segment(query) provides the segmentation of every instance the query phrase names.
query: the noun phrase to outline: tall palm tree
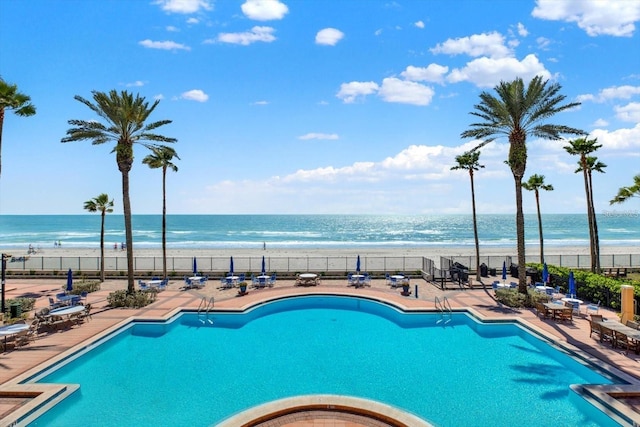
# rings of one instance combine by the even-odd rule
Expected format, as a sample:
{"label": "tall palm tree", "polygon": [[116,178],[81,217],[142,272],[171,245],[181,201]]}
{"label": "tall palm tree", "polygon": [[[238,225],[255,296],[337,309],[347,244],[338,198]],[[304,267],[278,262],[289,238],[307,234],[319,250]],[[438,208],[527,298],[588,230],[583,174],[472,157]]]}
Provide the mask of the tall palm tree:
{"label": "tall palm tree", "polygon": [[[595,252],[596,255],[595,260],[595,270],[597,273],[601,273],[600,260],[599,235],[598,231],[597,218],[595,208],[595,204],[593,196],[593,186],[592,175],[593,171],[605,173],[604,169],[608,166],[601,162],[594,156],[587,156],[586,160],[589,189],[589,202],[592,210],[591,214],[592,216]],[[582,166],[579,162],[579,168],[574,172],[578,173],[582,170]]]}
{"label": "tall palm tree", "polygon": [[168,169],[177,172],[178,168],[172,161],[174,157],[180,159],[176,152],[172,147],[163,146],[161,147],[152,147],[152,154],[148,155],[143,159],[143,163],[148,165],[151,169],[162,168],[162,198],[163,202],[162,209],[162,241],[163,263],[163,277],[167,278],[166,253],[166,173]]}
{"label": "tall palm tree", "polygon": [[0,76],[0,175],[1,173],[1,158],[2,136],[2,132],[5,114],[5,110],[13,110],[15,115],[22,116],[31,116],[36,114],[36,107],[30,103],[31,99],[30,97],[19,92],[17,86],[18,85],[6,83]]}
{"label": "tall palm tree", "polygon": [[66,131],[67,136],[60,141],[64,143],[91,139],[93,146],[115,140],[116,144],[112,152],[116,153],[116,161],[122,176],[123,207],[126,237],[128,278],[128,292],[134,293],[134,283],[133,243],[131,217],[131,208],[129,192],[129,173],[132,167],[134,158],[134,144],[138,143],[147,148],[160,147],[156,142],[173,143],[176,139],[156,134],[151,132],[164,125],[171,123],[171,120],[163,120],[145,124],[148,118],[158,105],[160,101],[156,100],[150,105],[145,99],[137,94],[134,96],[126,91],[119,92],[112,90],[108,93],[93,91],[93,102],[76,95],[75,99],[84,104],[105,121],[106,125],[96,120],[68,120],[69,125],[75,126]]}
{"label": "tall palm tree", "polygon": [[582,137],[568,142],[569,145],[563,147],[568,154],[580,156],[578,161],[579,167],[575,172],[583,172],[585,195],[587,203],[587,215],[589,228],[590,240],[591,271],[595,273],[597,263],[599,263],[599,254],[596,249],[596,244],[594,220],[594,210],[592,204],[591,193],[589,181],[589,169],[587,161],[588,155],[598,150],[602,145],[597,143],[597,139],[589,139]]}
{"label": "tall palm tree", "polygon": [[526,87],[522,79],[518,78],[510,82],[502,82],[494,88],[498,98],[487,92],[480,93],[480,103],[474,106],[475,110],[469,113],[480,118],[481,122],[471,124],[469,129],[460,134],[464,138],[475,138],[489,142],[501,136],[508,136],[510,147],[507,162],[514,178],[516,201],[516,223],[519,276],[519,292],[526,294],[525,243],[524,220],[522,201],[522,181],[526,169],[527,153],[526,139],[530,135],[534,137],[559,140],[562,134],[585,134],[581,130],[567,126],[548,123],[547,119],[558,113],[579,106],[578,102],[562,104],[566,97],[559,94],[561,87],[558,83],[551,84],[539,76],[535,76]]}
{"label": "tall palm tree", "polygon": [[535,174],[530,176],[527,182],[522,182],[522,187],[526,190],[530,191],[534,191],[536,201],[538,222],[539,233],[540,247],[540,263],[544,264],[543,231],[540,206],[539,193],[540,190],[551,191],[555,190],[552,185],[544,183],[545,175],[539,175]]}
{"label": "tall palm tree", "polygon": [[106,213],[113,213],[114,200],[109,200],[109,195],[103,193],[98,196],[85,202],[84,205],[84,209],[90,212],[101,212],[101,223],[100,246],[100,281],[104,282],[105,278],[104,267],[104,234]]}
{"label": "tall palm tree", "polygon": [[621,187],[618,192],[616,196],[609,202],[611,206],[612,205],[618,203],[622,203],[626,201],[632,197],[640,197],[640,174],[633,177],[634,183],[632,186],[626,187]]}
{"label": "tall palm tree", "polygon": [[480,144],[471,150],[467,151],[462,154],[455,157],[457,164],[449,169],[454,170],[467,170],[470,176],[472,204],[473,226],[475,242],[476,258],[476,280],[481,283],[480,259],[479,242],[477,224],[474,182],[474,172],[486,166],[479,164],[479,158],[481,153],[479,149],[488,143],[486,142]]}

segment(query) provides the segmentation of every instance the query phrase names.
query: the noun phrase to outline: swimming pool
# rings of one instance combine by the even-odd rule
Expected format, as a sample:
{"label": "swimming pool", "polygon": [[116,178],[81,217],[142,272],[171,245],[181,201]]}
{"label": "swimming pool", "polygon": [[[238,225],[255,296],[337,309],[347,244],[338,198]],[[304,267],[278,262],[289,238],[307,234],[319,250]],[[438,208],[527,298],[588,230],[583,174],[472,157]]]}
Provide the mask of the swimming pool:
{"label": "swimming pool", "polygon": [[467,314],[404,313],[383,303],[356,297],[307,296],[286,298],[258,306],[244,313],[214,313],[207,316],[184,312],[167,322],[133,322],[105,340],[31,379],[41,383],[79,383],[80,389],[30,425],[37,426],[133,425],[202,426],[213,425],[245,409],[284,397],[313,394],[349,395],[383,402],[414,414],[437,426],[505,426],[542,424],[568,426],[600,426],[619,425],[569,389],[570,384],[609,384],[619,380],[580,363],[513,323],[483,324]]}

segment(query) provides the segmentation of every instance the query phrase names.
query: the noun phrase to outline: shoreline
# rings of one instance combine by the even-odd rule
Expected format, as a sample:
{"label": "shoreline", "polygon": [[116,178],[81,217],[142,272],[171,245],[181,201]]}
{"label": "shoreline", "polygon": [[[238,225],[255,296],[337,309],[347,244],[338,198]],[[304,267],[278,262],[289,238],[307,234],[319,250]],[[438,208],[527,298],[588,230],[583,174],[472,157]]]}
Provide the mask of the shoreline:
{"label": "shoreline", "polygon": [[[441,256],[475,256],[475,246],[394,247],[386,248],[355,247],[343,248],[270,248],[265,249],[259,248],[167,248],[167,257],[226,257],[230,256],[245,257],[308,257],[355,257],[359,254],[362,258],[368,256],[383,257],[420,257],[433,258]],[[1,252],[17,257],[100,257],[100,248],[77,248],[55,247],[57,248],[40,249],[30,255],[27,248],[21,249],[8,249]],[[545,256],[562,255],[589,255],[590,250],[589,246],[554,246],[545,248]],[[517,256],[517,247],[484,247],[480,246],[480,257],[495,256]],[[634,246],[606,246],[601,248],[601,255],[615,255],[640,254],[640,249]],[[162,248],[135,248],[134,257],[162,257]],[[112,257],[126,257],[126,251],[105,246],[105,258]],[[526,257],[534,257],[539,254],[539,246],[532,246],[526,248]]]}

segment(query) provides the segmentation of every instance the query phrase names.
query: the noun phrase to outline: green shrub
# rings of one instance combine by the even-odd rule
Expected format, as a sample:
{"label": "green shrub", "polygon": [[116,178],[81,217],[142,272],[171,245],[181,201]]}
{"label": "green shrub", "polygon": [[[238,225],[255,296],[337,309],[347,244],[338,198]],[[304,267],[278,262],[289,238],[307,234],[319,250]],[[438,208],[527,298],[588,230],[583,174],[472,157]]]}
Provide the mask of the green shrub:
{"label": "green shrub", "polygon": [[153,290],[147,291],[143,291],[137,290],[132,293],[128,293],[126,290],[118,290],[109,294],[107,298],[108,305],[113,308],[123,307],[124,308],[139,308],[144,307],[156,301],[157,291]]}
{"label": "green shrub", "polygon": [[538,302],[548,302],[551,298],[546,294],[529,289],[526,295],[519,293],[517,289],[504,288],[496,290],[496,300],[501,303],[509,307],[518,308],[526,307],[531,308],[535,307]]}
{"label": "green shrub", "polygon": [[73,283],[73,288],[70,294],[78,295],[85,291],[91,293],[100,290],[100,280],[89,280],[83,279]]}

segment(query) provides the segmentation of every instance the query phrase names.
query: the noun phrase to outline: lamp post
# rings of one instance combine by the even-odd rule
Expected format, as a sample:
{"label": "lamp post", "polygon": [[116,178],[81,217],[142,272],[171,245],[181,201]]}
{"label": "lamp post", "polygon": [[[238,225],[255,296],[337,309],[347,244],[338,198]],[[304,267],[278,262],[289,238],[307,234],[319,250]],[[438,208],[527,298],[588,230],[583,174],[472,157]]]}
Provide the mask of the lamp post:
{"label": "lamp post", "polygon": [[0,313],[5,314],[5,289],[6,269],[6,265],[7,259],[11,257],[11,255],[2,253],[1,258],[1,300]]}

